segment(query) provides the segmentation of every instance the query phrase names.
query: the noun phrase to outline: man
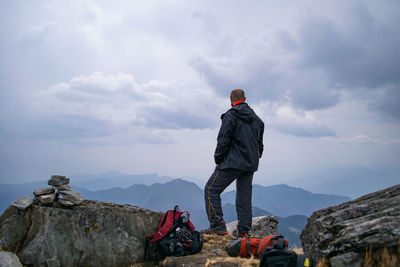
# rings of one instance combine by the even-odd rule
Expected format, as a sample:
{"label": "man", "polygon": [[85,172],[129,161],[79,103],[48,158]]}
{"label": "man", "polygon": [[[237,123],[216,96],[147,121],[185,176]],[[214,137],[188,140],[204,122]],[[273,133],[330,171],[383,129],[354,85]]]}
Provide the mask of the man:
{"label": "man", "polygon": [[227,234],[227,229],[224,221],[220,195],[235,179],[236,181],[236,209],[238,220],[237,230],[233,233],[237,236],[246,236],[251,227],[252,217],[252,207],[251,203],[252,191],[252,180],[254,172],[258,169],[259,159],[262,155],[263,151],[263,141],[264,123],[247,104],[245,94],[242,89],[234,89],[230,95],[230,99],[232,108],[225,113],[221,115],[222,124],[218,134],[217,145],[214,156],[216,167],[205,187],[204,192],[206,210],[211,227],[203,231],[203,233]]}

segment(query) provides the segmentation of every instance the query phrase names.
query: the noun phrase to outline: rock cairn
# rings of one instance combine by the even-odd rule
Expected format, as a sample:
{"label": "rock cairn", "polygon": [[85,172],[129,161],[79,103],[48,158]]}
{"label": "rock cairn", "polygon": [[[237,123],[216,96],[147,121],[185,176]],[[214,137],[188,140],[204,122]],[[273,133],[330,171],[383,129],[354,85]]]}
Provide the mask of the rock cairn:
{"label": "rock cairn", "polygon": [[52,175],[48,182],[51,187],[47,187],[36,189],[33,193],[37,202],[44,205],[49,205],[56,201],[61,205],[71,207],[71,206],[80,205],[84,200],[83,196],[79,193],[70,189],[72,188],[69,184],[70,180],[64,176],[58,175]]}

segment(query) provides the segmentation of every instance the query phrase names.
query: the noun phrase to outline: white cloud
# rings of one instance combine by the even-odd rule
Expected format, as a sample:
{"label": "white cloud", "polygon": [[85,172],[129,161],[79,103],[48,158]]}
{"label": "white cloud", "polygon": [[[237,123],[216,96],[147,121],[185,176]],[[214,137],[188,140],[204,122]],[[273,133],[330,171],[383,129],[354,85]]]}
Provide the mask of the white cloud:
{"label": "white cloud", "polygon": [[204,128],[216,126],[215,110],[223,110],[222,101],[218,104],[218,99],[211,90],[199,89],[191,89],[176,81],[167,81],[153,80],[143,84],[138,84],[132,74],[120,73],[107,75],[96,71],[93,75],[73,77],[70,81],[57,84],[39,92],[35,101],[35,105],[41,112],[58,116],[71,116],[101,121],[115,128],[146,127],[158,129],[193,128]]}
{"label": "white cloud", "polygon": [[297,112],[289,106],[282,106],[277,108],[275,112],[275,116],[271,118],[271,127],[277,130],[282,133],[303,137],[314,137],[331,136],[335,136],[335,132],[327,126],[326,126],[319,122],[314,112],[308,111],[309,112],[297,111]]}

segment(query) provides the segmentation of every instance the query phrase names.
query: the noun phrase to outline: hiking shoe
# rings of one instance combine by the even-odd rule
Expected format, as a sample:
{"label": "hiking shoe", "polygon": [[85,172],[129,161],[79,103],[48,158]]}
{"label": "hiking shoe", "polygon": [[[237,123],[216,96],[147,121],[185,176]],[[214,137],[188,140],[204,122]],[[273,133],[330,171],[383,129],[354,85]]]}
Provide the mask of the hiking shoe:
{"label": "hiking shoe", "polygon": [[201,231],[204,234],[211,234],[224,235],[228,234],[228,232],[225,224],[222,224],[222,225],[215,227],[211,227]]}
{"label": "hiking shoe", "polygon": [[233,236],[238,238],[241,237],[246,237],[246,238],[248,237],[248,233],[242,233],[240,232],[236,229],[235,229],[232,234]]}

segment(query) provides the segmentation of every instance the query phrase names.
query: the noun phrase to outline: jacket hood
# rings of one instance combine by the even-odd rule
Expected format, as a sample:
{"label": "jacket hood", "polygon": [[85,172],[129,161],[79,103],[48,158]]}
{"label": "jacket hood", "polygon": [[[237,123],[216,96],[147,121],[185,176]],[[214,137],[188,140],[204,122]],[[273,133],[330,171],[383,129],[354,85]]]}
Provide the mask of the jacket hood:
{"label": "jacket hood", "polygon": [[[256,119],[256,115],[257,116],[253,110],[249,107],[247,103],[239,103],[227,111],[227,114],[229,112],[238,118],[248,123]],[[221,120],[223,117],[226,113],[221,115]]]}

